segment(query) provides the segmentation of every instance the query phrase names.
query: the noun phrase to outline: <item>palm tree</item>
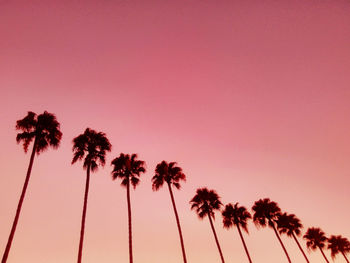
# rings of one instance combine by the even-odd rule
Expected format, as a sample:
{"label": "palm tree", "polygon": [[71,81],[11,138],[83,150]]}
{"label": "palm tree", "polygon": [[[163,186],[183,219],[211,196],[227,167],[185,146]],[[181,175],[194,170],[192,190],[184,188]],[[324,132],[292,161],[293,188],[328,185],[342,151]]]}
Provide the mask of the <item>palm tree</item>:
{"label": "palm tree", "polygon": [[133,263],[132,242],[132,227],[131,214],[130,191],[130,183],[134,188],[139,184],[140,180],[139,178],[141,174],[146,172],[145,166],[145,162],[137,159],[137,154],[131,154],[133,155],[125,154],[121,153],[119,157],[115,158],[111,163],[114,167],[112,173],[113,180],[119,178],[122,180],[121,185],[126,187],[127,193],[128,217],[129,241],[129,259],[130,263]]}
{"label": "palm tree", "polygon": [[328,237],[328,249],[330,249],[332,258],[334,259],[337,254],[340,253],[343,255],[347,263],[349,263],[349,261],[347,257],[346,258],[346,253],[349,253],[350,251],[350,243],[348,239],[341,236],[340,235],[336,236],[332,235],[329,239]]}
{"label": "palm tree", "polygon": [[290,214],[284,213],[279,215],[277,221],[277,227],[279,231],[280,234],[287,234],[287,236],[292,237],[293,237],[304,257],[307,262],[309,263],[309,261],[300,244],[296,236],[300,236],[301,234],[301,228],[303,227],[299,219],[293,214]]}
{"label": "palm tree", "polygon": [[288,261],[288,262],[292,263],[286,249],[276,229],[275,223],[274,223],[277,219],[281,212],[281,210],[276,202],[270,201],[270,198],[260,199],[258,202],[257,200],[252,208],[253,212],[254,210],[253,220],[256,225],[256,226],[260,226],[264,227],[267,225],[273,229],[287,257]]}
{"label": "palm tree", "polygon": [[194,208],[199,218],[202,219],[206,216],[208,216],[209,220],[219,252],[221,259],[222,263],[225,263],[224,259],[216,233],[212,220],[212,218],[215,219],[215,210],[220,210],[222,204],[218,195],[215,190],[209,190],[206,188],[200,188],[196,190],[196,195],[192,198],[190,202],[192,211]]}
{"label": "palm tree", "polygon": [[314,227],[308,229],[306,233],[303,237],[307,240],[307,247],[312,250],[317,250],[315,249],[319,248],[323,256],[327,263],[329,263],[329,262],[323,251],[324,246],[325,248],[325,243],[327,240],[327,239],[324,232],[319,228],[312,228]]}
{"label": "palm tree", "polygon": [[23,202],[26,192],[29,181],[34,160],[35,154],[39,154],[44,151],[50,146],[56,149],[59,147],[60,142],[62,135],[60,129],[60,125],[56,118],[54,114],[49,113],[45,110],[43,114],[37,115],[36,113],[28,111],[27,116],[22,119],[17,121],[16,125],[16,129],[23,132],[18,133],[16,139],[17,143],[23,142],[23,148],[26,153],[30,144],[34,140],[32,151],[28,168],[26,176],[21,195],[19,201],[9,237],[2,259],[2,263],[6,262],[9,254],[13,238],[15,233],[21,210]]}
{"label": "palm tree", "polygon": [[179,219],[172,190],[172,184],[176,189],[180,189],[181,185],[180,186],[180,181],[186,181],[186,175],[182,172],[182,168],[178,166],[176,162],[172,162],[168,163],[164,160],[157,165],[155,170],[155,174],[152,179],[152,189],[155,191],[159,190],[163,185],[165,181],[168,186],[173,207],[176,219],[178,229],[180,238],[180,240],[184,263],[187,263],[186,255],[182,233]]}
{"label": "palm tree", "polygon": [[252,218],[251,215],[244,206],[238,206],[238,202],[237,204],[236,202],[234,206],[230,203],[225,206],[224,212],[223,210],[222,214],[223,218],[223,223],[224,227],[228,229],[233,226],[236,226],[240,236],[242,242],[249,261],[251,263],[252,263],[248,250],[241,231],[241,227],[244,231],[245,230],[248,234],[247,221]]}
{"label": "palm tree", "polygon": [[85,220],[86,216],[87,206],[89,187],[90,175],[90,171],[95,172],[99,165],[104,166],[105,164],[105,157],[107,152],[111,151],[111,144],[107,138],[105,133],[100,132],[87,128],[84,133],[80,135],[73,139],[73,155],[72,164],[79,160],[82,160],[84,157],[83,167],[87,172],[85,189],[84,202],[82,216],[80,238],[78,256],[77,262],[80,263],[82,260],[82,253],[84,236],[85,226]]}

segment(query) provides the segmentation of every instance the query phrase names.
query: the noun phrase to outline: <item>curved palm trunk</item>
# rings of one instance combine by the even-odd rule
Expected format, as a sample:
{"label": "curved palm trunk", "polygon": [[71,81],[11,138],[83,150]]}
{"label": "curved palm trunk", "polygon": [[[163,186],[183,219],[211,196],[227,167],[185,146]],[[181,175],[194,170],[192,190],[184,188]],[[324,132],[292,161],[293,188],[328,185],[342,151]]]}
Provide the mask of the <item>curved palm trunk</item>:
{"label": "curved palm trunk", "polygon": [[84,199],[84,203],[82,217],[81,227],[80,238],[79,247],[78,258],[77,262],[80,263],[81,263],[82,259],[82,253],[84,237],[85,225],[86,214],[87,208],[88,194],[89,190],[90,172],[90,164],[87,168],[87,173],[86,182]]}
{"label": "curved palm trunk", "polygon": [[129,262],[132,263],[133,263],[133,259],[132,244],[132,228],[131,211],[130,194],[130,184],[129,179],[128,177],[127,190],[127,196],[128,214],[128,219],[129,237]]}
{"label": "curved palm trunk", "polygon": [[320,250],[323,256],[327,263],[329,263],[329,262],[323,251],[321,247],[319,247]]}
{"label": "curved palm trunk", "polygon": [[306,255],[297,239],[293,231],[292,234],[292,235],[297,244],[305,259],[305,260],[309,263],[309,261]]}
{"label": "curved palm trunk", "polygon": [[220,246],[216,233],[212,220],[210,214],[208,214],[208,216],[210,223],[215,239],[220,255],[222,263],[225,263],[224,259]]}
{"label": "curved palm trunk", "polygon": [[170,184],[168,182],[169,193],[170,191],[171,200],[172,202],[175,215],[178,229],[180,238],[181,246],[182,250],[183,258],[184,263],[187,263],[186,255],[185,251],[183,238],[181,228],[179,219],[177,211],[173,194]]}
{"label": "curved palm trunk", "polygon": [[344,252],[342,250],[341,252],[345,259],[347,263],[349,263],[349,261]]}
{"label": "curved palm trunk", "polygon": [[248,258],[249,262],[252,263],[252,261],[249,254],[246,244],[244,239],[240,228],[238,224],[237,227],[237,228],[241,239],[246,253]]}
{"label": "curved palm trunk", "polygon": [[12,226],[11,230],[6,247],[2,259],[2,263],[6,263],[9,254],[16,229],[20,214],[23,202],[26,192],[30,177],[33,164],[35,155],[36,147],[36,139],[35,139],[30,159],[29,165],[28,167],[26,176],[19,202],[17,208],[14,220]]}
{"label": "curved palm trunk", "polygon": [[289,263],[291,263],[291,261],[287,251],[277,231],[273,222],[271,221],[269,221],[280,243],[284,251]]}

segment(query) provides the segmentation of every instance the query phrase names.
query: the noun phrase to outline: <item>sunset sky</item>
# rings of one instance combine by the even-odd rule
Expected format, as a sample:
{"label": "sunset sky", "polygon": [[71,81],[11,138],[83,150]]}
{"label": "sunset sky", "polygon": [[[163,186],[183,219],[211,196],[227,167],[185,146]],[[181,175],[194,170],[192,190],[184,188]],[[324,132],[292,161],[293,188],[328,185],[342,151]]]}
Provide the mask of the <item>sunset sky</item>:
{"label": "sunset sky", "polygon": [[[67,263],[76,262],[86,174],[81,163],[72,165],[72,139],[88,127],[105,132],[113,146],[105,167],[92,174],[90,188],[83,256],[83,263],[128,262],[128,240],[126,190],[120,186],[120,181],[112,181],[110,161],[121,153],[137,153],[147,164],[147,173],[142,176],[140,185],[131,193],[133,218],[134,262],[139,263],[181,263],[182,257],[176,223],[167,188],[152,192],[151,181],[156,164],[162,161],[177,161],[188,178],[180,191],[174,191],[189,263],[219,263],[220,259],[208,219],[200,221],[188,203],[197,188],[205,186],[217,190],[223,203],[238,202],[250,209],[257,199],[268,197],[277,202],[283,211],[296,214],[304,225],[303,235],[308,227],[320,227],[328,236],[334,234],[350,237],[350,0],[344,0],[175,0],[144,0],[30,1],[0,0],[0,164],[0,254],[4,251],[30,158],[15,141],[15,121],[24,117],[29,110],[39,114],[46,110],[55,114],[61,125],[63,136],[59,150],[50,149],[36,158],[8,263]],[[268,228],[258,229],[250,221],[248,234],[244,234],[254,263],[281,263],[287,260],[272,230]],[[248,262],[236,229],[223,229],[221,216],[217,213],[215,225],[226,263]],[[294,240],[282,236],[293,262],[305,262]],[[308,253],[311,262],[324,262],[320,251]],[[334,262],[346,262],[339,255]]]}

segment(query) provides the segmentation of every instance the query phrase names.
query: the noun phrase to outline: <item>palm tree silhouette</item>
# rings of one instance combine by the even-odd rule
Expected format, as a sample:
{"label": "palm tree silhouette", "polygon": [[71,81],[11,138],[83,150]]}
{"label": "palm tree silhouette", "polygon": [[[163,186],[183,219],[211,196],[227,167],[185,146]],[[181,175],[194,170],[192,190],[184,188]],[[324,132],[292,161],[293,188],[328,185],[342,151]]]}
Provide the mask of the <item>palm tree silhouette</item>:
{"label": "palm tree silhouette", "polygon": [[347,263],[349,263],[349,261],[347,257],[346,258],[346,253],[349,253],[350,251],[350,243],[348,239],[341,236],[340,235],[336,236],[332,235],[329,239],[328,237],[328,249],[330,249],[332,258],[334,259],[337,254],[340,253],[343,255]]}
{"label": "palm tree silhouette", "polygon": [[80,263],[82,260],[82,253],[84,236],[85,226],[85,220],[86,216],[87,206],[89,187],[90,175],[90,171],[95,172],[99,165],[104,166],[105,164],[105,157],[107,152],[111,151],[111,144],[107,138],[105,133],[100,132],[87,128],[84,133],[80,135],[73,139],[73,155],[72,164],[79,160],[82,160],[84,157],[83,169],[86,169],[87,172],[85,189],[84,202],[82,216],[80,238],[78,256],[77,262]]}
{"label": "palm tree silhouette", "polygon": [[323,251],[324,246],[325,248],[325,243],[327,240],[327,239],[324,232],[319,228],[312,228],[314,227],[308,229],[306,233],[303,237],[307,240],[307,247],[312,250],[317,250],[315,249],[319,248],[323,256],[327,263],[329,263],[329,262]]}
{"label": "palm tree silhouette", "polygon": [[280,234],[287,234],[287,236],[292,237],[293,237],[304,257],[307,262],[309,263],[309,261],[300,244],[296,236],[300,236],[301,234],[301,228],[303,227],[299,219],[293,214],[290,214],[284,213],[279,215],[277,221],[276,221],[278,229]]}
{"label": "palm tree silhouette", "polygon": [[251,263],[252,263],[252,261],[250,256],[245,242],[241,231],[241,227],[244,231],[245,230],[248,234],[247,221],[252,218],[251,215],[244,206],[238,206],[238,202],[237,204],[236,202],[234,206],[230,203],[225,206],[224,212],[223,210],[222,214],[223,218],[223,223],[224,227],[228,229],[233,226],[236,226],[237,228],[242,242],[249,261]]}
{"label": "palm tree silhouette", "polygon": [[277,219],[281,212],[281,210],[276,202],[270,201],[269,197],[255,202],[253,207],[252,208],[253,212],[254,210],[253,220],[256,225],[256,226],[260,226],[264,227],[267,225],[273,229],[287,257],[289,263],[291,263],[291,261],[286,249],[276,229],[275,223],[274,223]]}
{"label": "palm tree silhouette", "polygon": [[137,154],[131,154],[133,155],[125,154],[121,153],[119,157],[115,158],[111,163],[114,167],[112,173],[113,180],[119,178],[122,180],[121,185],[126,187],[127,191],[128,218],[129,238],[129,259],[130,263],[134,262],[133,261],[132,244],[132,225],[131,214],[130,191],[130,183],[134,188],[139,184],[140,180],[139,178],[141,174],[146,172],[145,167],[145,162],[137,159]]}
{"label": "palm tree silhouette", "polygon": [[17,134],[16,139],[17,143],[23,142],[24,151],[27,153],[30,143],[34,140],[31,156],[25,180],[19,201],[9,237],[2,259],[2,263],[6,262],[8,257],[18,221],[29,181],[34,160],[35,154],[39,154],[44,151],[50,146],[57,149],[59,146],[62,135],[59,122],[57,120],[55,115],[44,111],[44,114],[37,115],[33,112],[29,111],[26,117],[16,122],[16,129],[23,132]]}
{"label": "palm tree silhouette", "polygon": [[180,240],[184,263],[187,263],[186,255],[185,250],[181,227],[177,211],[173,194],[172,189],[172,185],[177,189],[181,189],[180,181],[186,181],[186,175],[182,172],[182,168],[178,166],[176,162],[172,162],[168,163],[164,160],[160,163],[156,165],[155,174],[152,179],[152,189],[155,191],[159,190],[163,185],[165,181],[168,186],[173,207],[176,219],[178,230],[179,232]]}
{"label": "palm tree silhouette", "polygon": [[212,218],[215,219],[215,210],[220,210],[222,204],[218,195],[215,190],[209,190],[206,188],[201,188],[197,189],[196,194],[192,199],[190,202],[192,211],[194,208],[199,218],[202,219],[206,216],[208,216],[209,220],[214,236],[219,252],[221,259],[222,263],[225,263],[224,259],[216,233],[212,220]]}

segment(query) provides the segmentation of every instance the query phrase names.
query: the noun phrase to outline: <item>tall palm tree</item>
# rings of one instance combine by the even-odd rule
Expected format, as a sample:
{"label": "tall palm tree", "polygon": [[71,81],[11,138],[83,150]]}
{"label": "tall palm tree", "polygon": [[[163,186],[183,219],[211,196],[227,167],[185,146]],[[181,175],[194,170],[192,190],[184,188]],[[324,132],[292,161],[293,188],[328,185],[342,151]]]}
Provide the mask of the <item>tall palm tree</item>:
{"label": "tall palm tree", "polygon": [[73,139],[73,155],[72,164],[78,161],[84,159],[83,165],[83,169],[86,169],[87,172],[84,198],[84,202],[82,216],[81,226],[79,247],[77,263],[81,263],[82,259],[83,242],[84,238],[85,224],[89,188],[90,176],[90,171],[95,172],[99,165],[104,166],[105,164],[105,157],[107,152],[111,151],[111,145],[104,132],[97,132],[89,128],[87,128],[84,133],[80,135]]}
{"label": "tall palm tree", "polygon": [[350,243],[348,239],[341,236],[340,235],[336,236],[332,235],[329,239],[328,237],[328,249],[330,249],[332,258],[334,259],[337,254],[340,253],[343,255],[347,263],[349,263],[349,261],[347,257],[346,258],[346,253],[349,253],[350,251]]}
{"label": "tall palm tree", "polygon": [[309,261],[298,240],[296,236],[300,236],[301,234],[301,228],[303,227],[299,219],[293,214],[291,214],[283,213],[278,216],[277,223],[277,227],[278,229],[280,234],[286,234],[288,235],[286,236],[293,237],[304,257],[307,262],[309,263]]}
{"label": "tall palm tree", "polygon": [[184,244],[179,217],[177,211],[173,194],[172,187],[173,185],[176,189],[180,189],[181,185],[180,186],[180,181],[186,181],[186,175],[182,172],[182,168],[178,166],[176,162],[172,162],[168,163],[164,160],[160,163],[156,165],[155,174],[152,179],[152,189],[155,191],[159,190],[163,185],[165,183],[167,183],[175,215],[178,229],[180,238],[180,240],[184,263],[187,263],[186,255],[185,250]]}
{"label": "tall palm tree", "polygon": [[236,202],[234,206],[230,203],[225,206],[224,212],[223,210],[222,214],[223,218],[223,223],[224,227],[228,229],[233,226],[236,226],[240,236],[242,242],[249,261],[251,263],[252,263],[251,257],[250,256],[245,242],[241,231],[241,228],[247,232],[248,234],[247,221],[252,218],[251,215],[244,206],[238,206],[238,202],[237,204]]}
{"label": "tall palm tree", "polygon": [[215,219],[215,211],[220,209],[222,205],[220,198],[216,192],[215,190],[209,190],[206,188],[200,188],[196,190],[196,195],[192,198],[190,202],[191,206],[191,210],[195,210],[199,218],[202,219],[206,216],[208,216],[211,227],[213,232],[217,247],[218,248],[222,263],[225,263],[223,255],[217,236],[213,223],[212,219]]}
{"label": "tall palm tree", "polygon": [[276,229],[275,223],[274,223],[277,219],[281,212],[281,210],[276,202],[270,201],[269,197],[264,199],[261,199],[255,202],[254,206],[252,208],[253,212],[254,210],[253,220],[256,225],[256,226],[260,226],[264,227],[268,225],[270,227],[273,229],[284,251],[289,263],[291,263],[291,261],[286,249]]}
{"label": "tall palm tree", "polygon": [[312,250],[317,250],[315,249],[319,248],[323,256],[327,263],[329,263],[329,262],[323,251],[324,246],[325,248],[325,243],[327,240],[327,239],[324,232],[319,228],[315,228],[313,227],[308,229],[306,233],[303,237],[307,240],[307,247]]}
{"label": "tall palm tree", "polygon": [[137,159],[137,154],[131,154],[133,155],[125,154],[121,153],[119,157],[115,158],[111,163],[114,167],[113,168],[112,175],[113,179],[119,178],[122,180],[121,185],[126,187],[127,193],[128,217],[129,241],[129,259],[130,263],[133,263],[132,242],[132,225],[131,214],[130,191],[130,183],[134,188],[139,184],[140,180],[139,178],[141,174],[146,172],[145,166],[145,162]]}
{"label": "tall palm tree", "polygon": [[6,262],[8,257],[18,221],[29,181],[34,160],[35,154],[39,154],[44,151],[50,146],[57,149],[59,146],[62,135],[59,122],[57,120],[55,115],[46,111],[39,115],[33,112],[29,111],[26,117],[16,122],[16,129],[20,131],[17,135],[16,139],[17,143],[23,142],[24,151],[27,153],[30,143],[34,140],[31,156],[25,180],[13,223],[6,247],[2,259],[2,263]]}

